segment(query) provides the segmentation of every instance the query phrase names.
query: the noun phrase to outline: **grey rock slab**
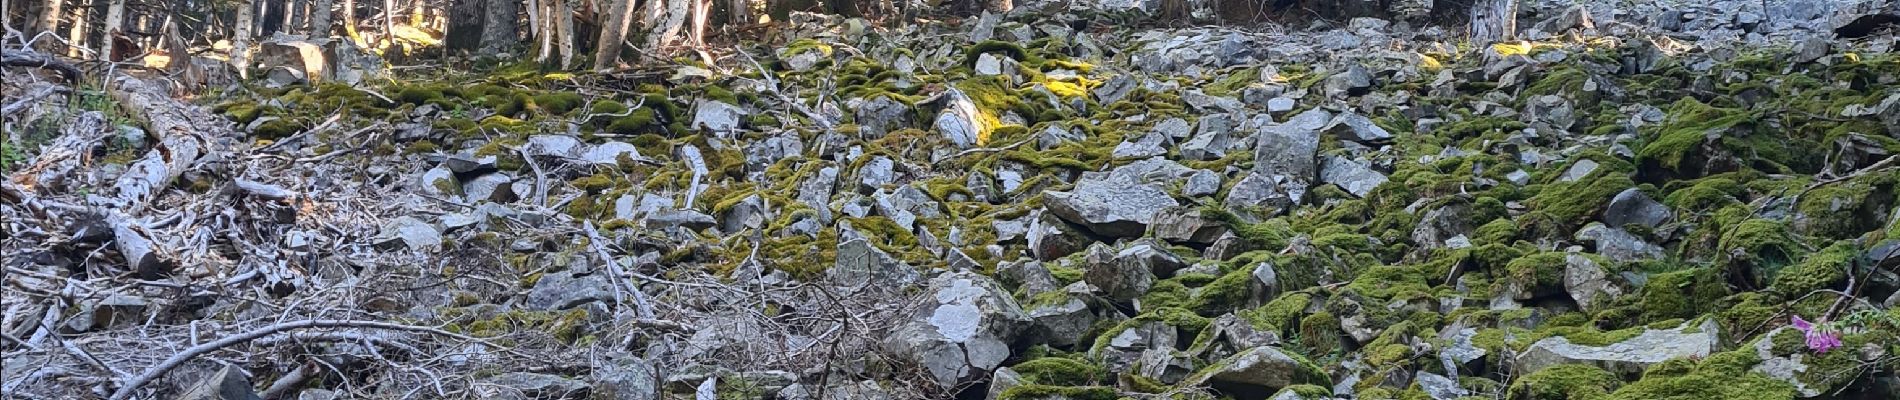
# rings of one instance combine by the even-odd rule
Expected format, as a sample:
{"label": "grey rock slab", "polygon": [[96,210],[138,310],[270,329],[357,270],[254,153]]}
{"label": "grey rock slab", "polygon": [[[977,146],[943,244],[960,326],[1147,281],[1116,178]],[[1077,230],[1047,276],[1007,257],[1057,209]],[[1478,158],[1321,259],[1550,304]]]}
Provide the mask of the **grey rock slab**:
{"label": "grey rock slab", "polygon": [[1139,184],[1123,179],[1084,179],[1069,191],[1049,191],[1044,194],[1050,212],[1068,221],[1085,227],[1099,235],[1114,237],[1134,237],[1142,235],[1153,220],[1154,213],[1166,207],[1178,205],[1177,201],[1160,188],[1151,184]]}
{"label": "grey rock slab", "polygon": [[1605,346],[1590,346],[1575,344],[1560,336],[1547,338],[1537,341],[1515,357],[1515,373],[1521,376],[1555,365],[1581,363],[1590,364],[1618,374],[1629,375],[1639,374],[1649,366],[1672,359],[1706,357],[1719,348],[1718,325],[1714,320],[1704,320],[1694,333],[1686,326],[1664,330],[1648,329],[1635,337]]}
{"label": "grey rock slab", "polygon": [[534,310],[563,310],[581,306],[592,301],[612,302],[615,298],[611,282],[605,274],[600,272],[577,275],[572,271],[548,272],[540,278],[529,292],[525,305]]}
{"label": "grey rock slab", "polygon": [[1286,387],[1298,384],[1322,384],[1323,374],[1307,364],[1300,361],[1273,346],[1260,346],[1243,351],[1220,362],[1210,371],[1204,372],[1184,384],[1190,386],[1211,385],[1218,389],[1226,387],[1258,393],[1274,393]]}
{"label": "grey rock slab", "polygon": [[590,147],[580,155],[580,160],[599,165],[617,165],[623,155],[630,161],[636,161],[644,159],[635,146],[626,142],[614,141],[608,141]]}
{"label": "grey rock slab", "polygon": [[1333,156],[1326,159],[1320,173],[1320,181],[1336,185],[1357,197],[1364,198],[1373,190],[1387,181],[1387,176],[1362,163],[1338,156]]}
{"label": "grey rock slab", "polygon": [[1380,127],[1369,118],[1352,112],[1342,112],[1334,117],[1323,129],[1327,133],[1344,140],[1348,140],[1356,142],[1369,144],[1386,142],[1392,140],[1392,134]]}
{"label": "grey rock slab", "polygon": [[907,310],[907,315],[882,342],[882,347],[900,360],[920,366],[939,387],[952,387],[982,378],[999,366],[1011,354],[1010,345],[1015,342],[1032,321],[1006,290],[989,278],[975,273],[963,272],[944,274],[930,280],[916,306]]}
{"label": "grey rock slab", "polygon": [[1620,228],[1629,224],[1636,224],[1654,228],[1673,219],[1673,211],[1667,206],[1653,199],[1638,189],[1630,188],[1619,193],[1613,197],[1603,212],[1603,222],[1612,227]]}
{"label": "grey rock slab", "polygon": [[1256,135],[1255,172],[1270,175],[1282,175],[1301,180],[1310,180],[1316,177],[1318,160],[1317,156],[1320,143],[1320,131],[1331,118],[1331,114],[1323,110],[1314,109],[1304,112],[1281,124],[1264,127]]}
{"label": "grey rock slab", "polygon": [[1170,207],[1156,214],[1154,224],[1154,234],[1156,238],[1175,243],[1207,245],[1212,243],[1229,230],[1221,222],[1210,218],[1205,218],[1197,208],[1187,207]]}
{"label": "grey rock slab", "polygon": [[254,390],[250,382],[243,372],[236,367],[227,365],[195,384],[183,394],[178,396],[178,400],[262,400]]}

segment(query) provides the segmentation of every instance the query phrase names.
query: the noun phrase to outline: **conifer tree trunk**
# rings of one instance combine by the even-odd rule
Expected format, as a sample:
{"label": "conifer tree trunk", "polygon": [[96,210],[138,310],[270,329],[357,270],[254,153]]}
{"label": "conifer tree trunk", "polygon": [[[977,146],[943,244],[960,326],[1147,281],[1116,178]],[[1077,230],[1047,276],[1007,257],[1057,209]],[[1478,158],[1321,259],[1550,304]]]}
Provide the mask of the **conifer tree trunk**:
{"label": "conifer tree trunk", "polygon": [[[257,5],[255,0],[246,0],[241,3],[236,18],[236,30],[232,40],[233,46],[230,56],[230,62],[238,71],[241,78],[248,78],[249,56],[249,50],[252,32],[255,24],[254,19]],[[178,58],[183,55],[173,55]]]}
{"label": "conifer tree trunk", "polygon": [[[64,0],[47,0],[38,24],[34,32],[27,33],[28,38],[41,32],[55,32],[61,15]],[[42,51],[51,51],[58,41],[43,40],[36,43]]]}
{"label": "conifer tree trunk", "polygon": [[91,6],[88,1],[75,4],[73,11],[74,22],[69,29],[67,41],[68,43],[67,56],[73,58],[79,58],[83,57],[82,52],[86,45],[86,29],[90,25],[88,19]]}
{"label": "conifer tree trunk", "polygon": [[633,0],[612,0],[611,5],[603,16],[602,26],[595,53],[595,61],[592,69],[601,70],[614,66],[617,61],[627,30],[632,18],[633,8]]}
{"label": "conifer tree trunk", "polygon": [[1473,5],[1470,15],[1470,39],[1473,44],[1486,45],[1499,41],[1512,39],[1515,30],[1516,8],[1516,0],[1482,0]]}
{"label": "conifer tree trunk", "polygon": [[124,22],[125,0],[110,0],[102,29],[105,37],[99,42],[99,49],[96,59],[101,60],[109,60],[113,54],[114,38],[120,35]]}
{"label": "conifer tree trunk", "polygon": [[573,0],[549,0],[556,4],[555,39],[561,60],[560,68],[565,69],[571,66],[576,44],[575,32],[574,5]]}
{"label": "conifer tree trunk", "polygon": [[489,0],[486,5],[480,46],[482,51],[486,53],[496,53],[504,51],[515,46],[518,42],[517,18],[518,12],[516,0]]}
{"label": "conifer tree trunk", "polygon": [[328,37],[331,31],[330,27],[332,15],[332,0],[315,0],[309,20],[310,22],[310,36],[316,38]]}

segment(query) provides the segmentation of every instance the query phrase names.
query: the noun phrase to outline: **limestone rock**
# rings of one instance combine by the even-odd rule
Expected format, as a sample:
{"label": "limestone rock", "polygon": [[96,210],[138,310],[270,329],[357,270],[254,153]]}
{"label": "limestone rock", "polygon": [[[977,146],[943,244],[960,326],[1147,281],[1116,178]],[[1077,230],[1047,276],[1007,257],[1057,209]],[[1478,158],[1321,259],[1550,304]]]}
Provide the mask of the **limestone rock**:
{"label": "limestone rock", "polygon": [[1091,179],[1085,178],[1069,191],[1052,191],[1043,193],[1050,212],[1067,221],[1086,227],[1095,234],[1112,237],[1132,237],[1141,236],[1153,220],[1155,213],[1164,208],[1179,204],[1162,189],[1150,184],[1138,184],[1126,179]]}
{"label": "limestone rock", "polygon": [[945,274],[931,279],[918,306],[907,311],[908,316],[883,340],[882,347],[902,360],[922,367],[939,387],[955,387],[959,384],[982,378],[1001,364],[1011,353],[1011,347],[1032,321],[1011,296],[990,278],[974,273],[962,272]]}

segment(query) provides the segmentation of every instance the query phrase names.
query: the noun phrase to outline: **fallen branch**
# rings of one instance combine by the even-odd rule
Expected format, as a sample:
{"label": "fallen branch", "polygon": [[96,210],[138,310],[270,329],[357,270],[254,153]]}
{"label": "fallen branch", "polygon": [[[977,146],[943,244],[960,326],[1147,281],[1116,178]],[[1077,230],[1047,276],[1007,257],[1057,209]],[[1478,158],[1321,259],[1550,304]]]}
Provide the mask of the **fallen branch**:
{"label": "fallen branch", "polygon": [[351,320],[306,320],[275,324],[230,336],[211,342],[185,349],[128,381],[110,396],[109,400],[122,400],[130,398],[144,385],[164,375],[170,371],[199,356],[227,347],[247,342],[286,331],[315,328],[361,328],[406,331],[426,333],[468,341],[480,341],[479,339],[434,328],[375,321]]}
{"label": "fallen branch", "polygon": [[76,67],[47,54],[23,50],[0,51],[0,65],[22,67],[34,67],[53,70],[60,73],[67,82],[78,83],[83,76],[82,71]]}
{"label": "fallen branch", "polygon": [[0,107],[0,115],[11,115],[24,109],[29,105],[45,97],[58,93],[68,92],[70,90],[62,86],[49,85],[40,87],[36,90],[19,97],[18,100]]}

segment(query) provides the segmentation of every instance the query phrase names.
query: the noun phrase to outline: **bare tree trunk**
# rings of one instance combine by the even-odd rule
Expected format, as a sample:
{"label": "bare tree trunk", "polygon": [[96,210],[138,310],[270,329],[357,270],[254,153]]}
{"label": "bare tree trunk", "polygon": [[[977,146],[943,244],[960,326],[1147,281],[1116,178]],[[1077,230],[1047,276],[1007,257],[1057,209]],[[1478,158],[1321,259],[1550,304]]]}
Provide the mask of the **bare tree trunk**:
{"label": "bare tree trunk", "polygon": [[540,14],[545,16],[536,20],[532,29],[537,32],[533,34],[538,41],[536,63],[545,65],[554,52],[554,37],[557,33],[555,29],[556,10],[559,10],[558,1],[548,1],[538,2],[530,0],[533,11],[529,15]]}
{"label": "bare tree trunk", "polygon": [[283,27],[279,30],[286,34],[294,34],[296,27],[295,21],[297,12],[299,8],[297,0],[283,0],[283,20],[282,18]]}
{"label": "bare tree trunk", "polygon": [[318,38],[328,37],[331,31],[330,27],[332,14],[332,0],[315,0],[315,4],[311,12],[310,19],[310,36]]}
{"label": "bare tree trunk", "polygon": [[662,18],[657,25],[650,25],[651,30],[648,40],[648,46],[651,51],[659,51],[677,41],[689,10],[692,6],[693,0],[648,0],[654,2],[664,1],[664,7],[661,11]]}
{"label": "bare tree trunk", "polygon": [[712,2],[711,0],[692,0],[692,7],[690,19],[691,27],[689,34],[689,42],[697,49],[702,47],[705,43],[704,36],[708,21],[710,17]]}
{"label": "bare tree trunk", "polygon": [[614,0],[603,17],[601,30],[597,45],[593,69],[600,70],[614,66],[618,59],[619,54],[632,18],[633,6],[633,0]]}
{"label": "bare tree trunk", "polygon": [[[27,33],[29,39],[41,32],[55,32],[57,27],[63,6],[64,0],[48,0],[41,16],[39,24],[33,32]],[[42,41],[37,43],[42,51],[49,51],[55,48],[57,41]]]}
{"label": "bare tree trunk", "polygon": [[545,18],[553,16],[551,15],[544,17],[542,0],[527,0],[527,15],[529,22],[528,27],[527,38],[537,40],[545,36],[545,32],[542,28],[541,21]]}
{"label": "bare tree trunk", "polygon": [[1482,0],[1478,4],[1474,4],[1471,10],[1470,27],[1470,39],[1472,43],[1480,45],[1487,45],[1498,41],[1509,40],[1514,36],[1516,13],[1516,0]]}
{"label": "bare tree trunk", "polygon": [[[90,25],[88,19],[90,10],[93,6],[88,2],[75,3],[73,11],[74,22],[69,29],[67,41],[68,41],[67,56],[76,59],[83,58],[82,53],[86,47],[87,29]],[[105,42],[110,42],[108,38]]]}
{"label": "bare tree trunk", "polygon": [[388,43],[394,43],[394,36],[395,15],[396,11],[395,0],[384,0],[384,14],[383,38]]}
{"label": "bare tree trunk", "polygon": [[519,0],[489,0],[486,6],[480,46],[481,51],[485,53],[497,53],[508,50],[518,44],[517,18],[518,14],[517,4]]}
{"label": "bare tree trunk", "polygon": [[[249,48],[254,25],[254,18],[257,4],[257,0],[245,0],[238,12],[236,19],[236,31],[232,39],[233,46],[230,57],[231,63],[238,71],[241,78],[248,78],[249,56]],[[188,57],[188,55],[173,55],[173,57]]]}
{"label": "bare tree trunk", "polygon": [[113,57],[115,38],[122,34],[121,32],[124,22],[125,0],[110,0],[102,29],[105,35],[104,40],[100,41],[98,54],[95,56],[100,60],[108,60]]}
{"label": "bare tree trunk", "polygon": [[568,69],[572,64],[576,39],[575,36],[574,3],[560,0],[548,0],[556,4],[556,22],[554,27],[556,31],[555,39],[561,60],[560,69]]}
{"label": "bare tree trunk", "polygon": [[751,0],[729,0],[728,4],[729,12],[729,24],[735,27],[747,25],[753,23],[753,18],[751,5],[753,4]]}

